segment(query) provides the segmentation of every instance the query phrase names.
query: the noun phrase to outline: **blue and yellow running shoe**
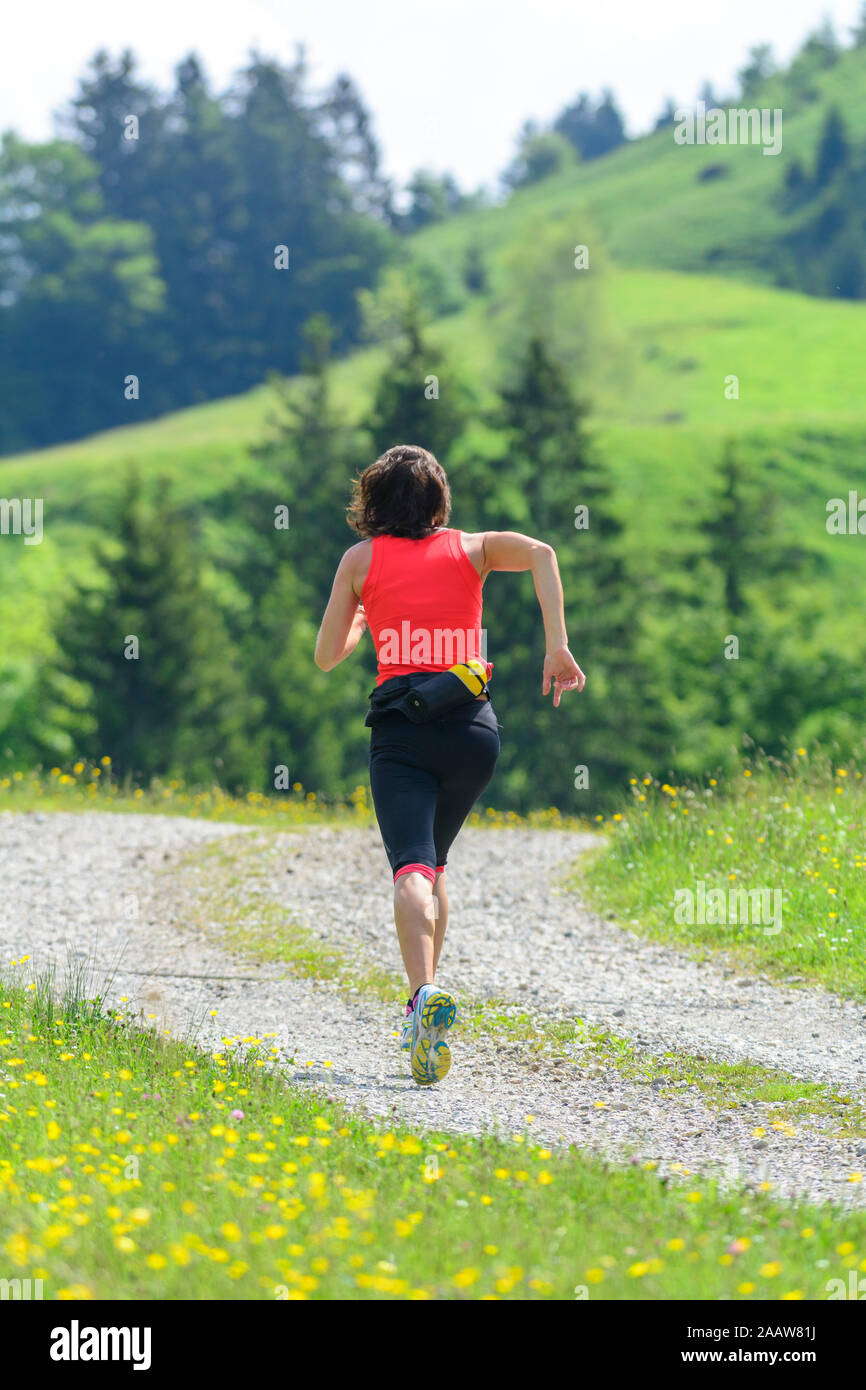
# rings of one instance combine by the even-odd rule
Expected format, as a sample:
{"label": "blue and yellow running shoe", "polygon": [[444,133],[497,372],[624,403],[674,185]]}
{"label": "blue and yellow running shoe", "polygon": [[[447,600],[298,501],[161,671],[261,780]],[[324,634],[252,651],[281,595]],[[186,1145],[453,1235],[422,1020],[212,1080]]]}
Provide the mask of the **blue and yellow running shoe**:
{"label": "blue and yellow running shoe", "polygon": [[450,1068],[451,1062],[450,1048],[443,1038],[456,1019],[456,1003],[451,995],[438,989],[433,985],[424,985],[418,992],[412,1017],[411,1054],[411,1069],[413,1078],[419,1086],[433,1084],[442,1080]]}

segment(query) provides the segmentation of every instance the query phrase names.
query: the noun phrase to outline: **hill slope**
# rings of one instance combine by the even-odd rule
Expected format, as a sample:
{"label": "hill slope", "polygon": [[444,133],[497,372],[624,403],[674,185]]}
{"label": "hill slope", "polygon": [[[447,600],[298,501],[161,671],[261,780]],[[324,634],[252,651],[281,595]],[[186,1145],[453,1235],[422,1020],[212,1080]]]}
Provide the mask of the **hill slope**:
{"label": "hill slope", "polygon": [[[780,246],[800,220],[785,210],[781,197],[785,170],[795,157],[811,173],[822,128],[831,105],[841,113],[853,145],[866,144],[866,48],[845,52],[833,67],[816,75],[810,84],[812,100],[806,100],[788,74],[779,74],[749,106],[782,110],[782,148],[777,156],[764,155],[758,145],[678,145],[670,127],[519,191],[504,207],[476,211],[422,231],[414,238],[416,253],[430,259],[446,275],[456,276],[467,247],[474,243],[494,253],[501,247],[518,242],[535,219],[569,222],[575,243],[588,240],[581,230],[587,216],[608,254],[621,264],[693,272],[713,271],[776,284]],[[717,174],[705,177],[711,165]]]}
{"label": "hill slope", "polygon": [[[846,55],[819,83],[821,97],[785,117],[783,155],[767,159],[757,147],[678,147],[668,130],[524,190],[503,206],[470,212],[418,234],[408,245],[415,263],[434,268],[457,309],[429,325],[429,338],[444,354],[443,392],[458,380],[472,384],[480,417],[508,367],[509,314],[522,298],[531,304],[536,282],[556,313],[558,344],[577,388],[591,401],[599,447],[618,487],[616,501],[637,572],[648,581],[691,543],[695,518],[706,506],[709,480],[727,436],[737,437],[744,460],[771,482],[790,540],[823,553],[826,566],[814,597],[823,622],[842,643],[857,629],[866,587],[858,537],[829,537],[824,526],[826,501],[857,486],[866,438],[860,364],[866,328],[866,303],[812,298],[770,286],[773,248],[788,226],[777,199],[784,165],[795,153],[809,166],[829,100],[842,104],[852,131],[866,131],[866,54],[862,50]],[[51,621],[71,577],[88,568],[91,542],[106,531],[125,465],[134,462],[146,478],[171,480],[177,501],[201,505],[206,543],[215,559],[223,547],[220,498],[258,468],[250,449],[264,437],[274,395],[264,385],[248,393],[60,446],[0,460],[0,497],[43,497],[46,535],[41,547],[25,547],[19,537],[0,536],[0,741],[27,699],[36,671],[58,651]],[[333,366],[334,397],[347,418],[364,419],[386,350],[373,345]],[[489,288],[468,294],[461,270],[471,247],[481,248]],[[590,270],[575,271],[572,248],[581,241],[591,246]],[[454,473],[455,519],[470,529],[477,521],[460,508],[460,471]],[[710,181],[697,178],[709,162],[728,170]],[[765,99],[785,106],[783,78]],[[530,527],[532,518],[513,516],[502,523]],[[724,386],[735,375],[738,398],[729,399]]]}

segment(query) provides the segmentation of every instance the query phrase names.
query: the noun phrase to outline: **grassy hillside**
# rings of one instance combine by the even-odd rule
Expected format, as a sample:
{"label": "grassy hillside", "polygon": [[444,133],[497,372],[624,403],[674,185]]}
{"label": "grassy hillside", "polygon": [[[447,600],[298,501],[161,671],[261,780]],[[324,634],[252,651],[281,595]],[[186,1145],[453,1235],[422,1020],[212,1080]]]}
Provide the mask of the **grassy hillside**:
{"label": "grassy hillside", "polygon": [[[824,549],[854,603],[863,595],[864,581],[857,537],[828,538],[824,528],[826,500],[857,485],[857,461],[866,445],[866,419],[859,379],[859,345],[866,330],[866,305],[817,300],[797,294],[710,277],[615,268],[604,275],[606,309],[622,344],[612,355],[614,370],[596,389],[598,441],[621,487],[619,502],[634,547],[648,557],[677,550],[689,532],[689,519],[703,499],[706,480],[728,433],[741,438],[745,457],[772,470],[791,532]],[[35,453],[7,458],[0,466],[0,494],[44,497],[46,537],[40,547],[25,547],[19,538],[4,537],[0,551],[0,625],[10,639],[0,655],[0,673],[7,680],[44,650],[47,605],[64,588],[64,577],[84,564],[88,543],[105,524],[125,463],[135,462],[145,476],[170,478],[179,501],[214,503],[229,483],[258,470],[249,450],[265,434],[273,393],[263,386],[247,394]],[[460,372],[482,385],[495,379],[497,350],[484,299],[476,299],[461,312],[439,320],[432,333]],[[384,357],[380,348],[368,348],[339,364],[334,370],[334,392],[347,415],[360,416]],[[739,376],[740,399],[725,400],[724,381],[729,372]],[[579,299],[580,287],[565,273],[562,293]]]}
{"label": "grassy hillside", "polygon": [[[866,138],[866,49],[846,52],[834,67],[814,77],[815,100],[806,102],[786,73],[770,82],[753,106],[783,109],[782,148],[778,156],[765,156],[757,145],[676,145],[671,128],[620,147],[609,154],[520,191],[504,208],[490,209],[422,231],[416,239],[416,249],[447,274],[454,274],[470,241],[490,250],[519,241],[528,224],[541,215],[550,222],[569,218],[575,243],[587,241],[581,227],[587,215],[608,252],[621,264],[694,272],[721,271],[734,277],[775,282],[775,248],[789,226],[779,200],[786,165],[796,157],[810,170],[829,105],[839,108],[855,142]],[[700,176],[709,165],[720,166],[721,175],[706,181]]]}
{"label": "grassy hillside", "polygon": [[[431,322],[428,336],[445,355],[444,393],[456,379],[473,387],[480,417],[508,367],[506,344],[522,302],[550,305],[551,329],[577,388],[592,404],[598,445],[618,486],[616,500],[637,569],[649,581],[691,544],[694,519],[706,509],[708,485],[726,438],[736,436],[743,459],[770,483],[790,539],[825,555],[826,568],[815,595],[822,621],[842,643],[856,627],[866,590],[858,537],[828,537],[824,526],[826,500],[857,486],[866,433],[859,364],[866,321],[866,303],[818,299],[767,285],[771,249],[785,229],[777,195],[784,166],[795,154],[810,166],[828,98],[842,106],[851,130],[866,129],[866,53],[848,53],[821,81],[825,99],[796,107],[785,117],[783,154],[765,158],[757,147],[679,147],[668,130],[522,191],[502,207],[477,210],[423,231],[408,244],[417,262],[435,267],[457,309]],[[231,541],[219,516],[222,495],[261,468],[250,451],[266,434],[274,393],[263,385],[254,391],[140,424],[114,429],[74,443],[0,460],[0,496],[44,498],[45,538],[40,547],[25,547],[18,537],[0,537],[0,730],[56,647],[50,620],[72,577],[87,569],[91,542],[110,525],[111,507],[126,465],[134,462],[145,478],[170,480],[177,501],[200,505],[206,543],[216,559]],[[334,366],[332,382],[337,403],[346,418],[363,419],[385,360],[385,347],[370,345]],[[489,284],[484,293],[468,294],[460,271],[470,246],[481,250]],[[461,509],[459,468],[454,472],[455,520],[470,528],[476,520]],[[590,271],[574,270],[573,246],[590,245]],[[761,100],[786,108],[785,78]],[[725,165],[726,176],[702,182],[697,175],[709,163]],[[724,383],[733,373],[739,380],[739,399],[727,400]],[[503,516],[502,523],[531,527],[531,518]],[[570,618],[576,646],[580,643],[579,613]],[[580,499],[563,496],[564,515]]]}

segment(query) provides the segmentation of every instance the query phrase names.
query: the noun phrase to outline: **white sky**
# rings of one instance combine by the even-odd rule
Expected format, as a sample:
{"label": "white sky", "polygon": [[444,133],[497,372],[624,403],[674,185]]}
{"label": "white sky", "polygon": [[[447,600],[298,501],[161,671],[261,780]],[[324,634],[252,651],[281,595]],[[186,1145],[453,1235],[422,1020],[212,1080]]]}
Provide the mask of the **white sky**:
{"label": "white sky", "polygon": [[200,56],[215,88],[221,91],[251,49],[291,62],[297,42],[305,43],[314,81],[323,85],[341,70],[351,73],[372,113],[387,172],[401,182],[418,166],[452,171],[465,189],[493,180],[511,158],[517,131],[527,116],[546,122],[580,91],[613,87],[632,134],[647,129],[669,95],[684,104],[694,100],[704,79],[726,92],[752,43],[771,42],[778,57],[785,60],[827,13],[845,40],[864,0],[602,0],[351,0],[150,0],[133,5],[117,0],[51,0],[7,9],[0,63],[0,125],[37,140],[52,133],[51,114],[71,96],[89,58],[101,46],[114,54],[129,46],[138,55],[140,74],[161,86],[169,83],[174,65],[192,49]]}

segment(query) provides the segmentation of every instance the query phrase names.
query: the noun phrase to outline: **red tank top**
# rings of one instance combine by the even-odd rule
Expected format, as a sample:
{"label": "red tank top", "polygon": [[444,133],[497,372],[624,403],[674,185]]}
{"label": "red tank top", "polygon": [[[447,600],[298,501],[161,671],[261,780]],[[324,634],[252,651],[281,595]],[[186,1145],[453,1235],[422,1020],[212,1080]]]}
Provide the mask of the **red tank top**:
{"label": "red tank top", "polygon": [[392,677],[417,672],[443,672],[456,663],[481,654],[482,585],[480,577],[462,547],[459,531],[447,527],[419,540],[386,535],[373,538],[371,562],[361,595],[378,659],[377,686]]}

